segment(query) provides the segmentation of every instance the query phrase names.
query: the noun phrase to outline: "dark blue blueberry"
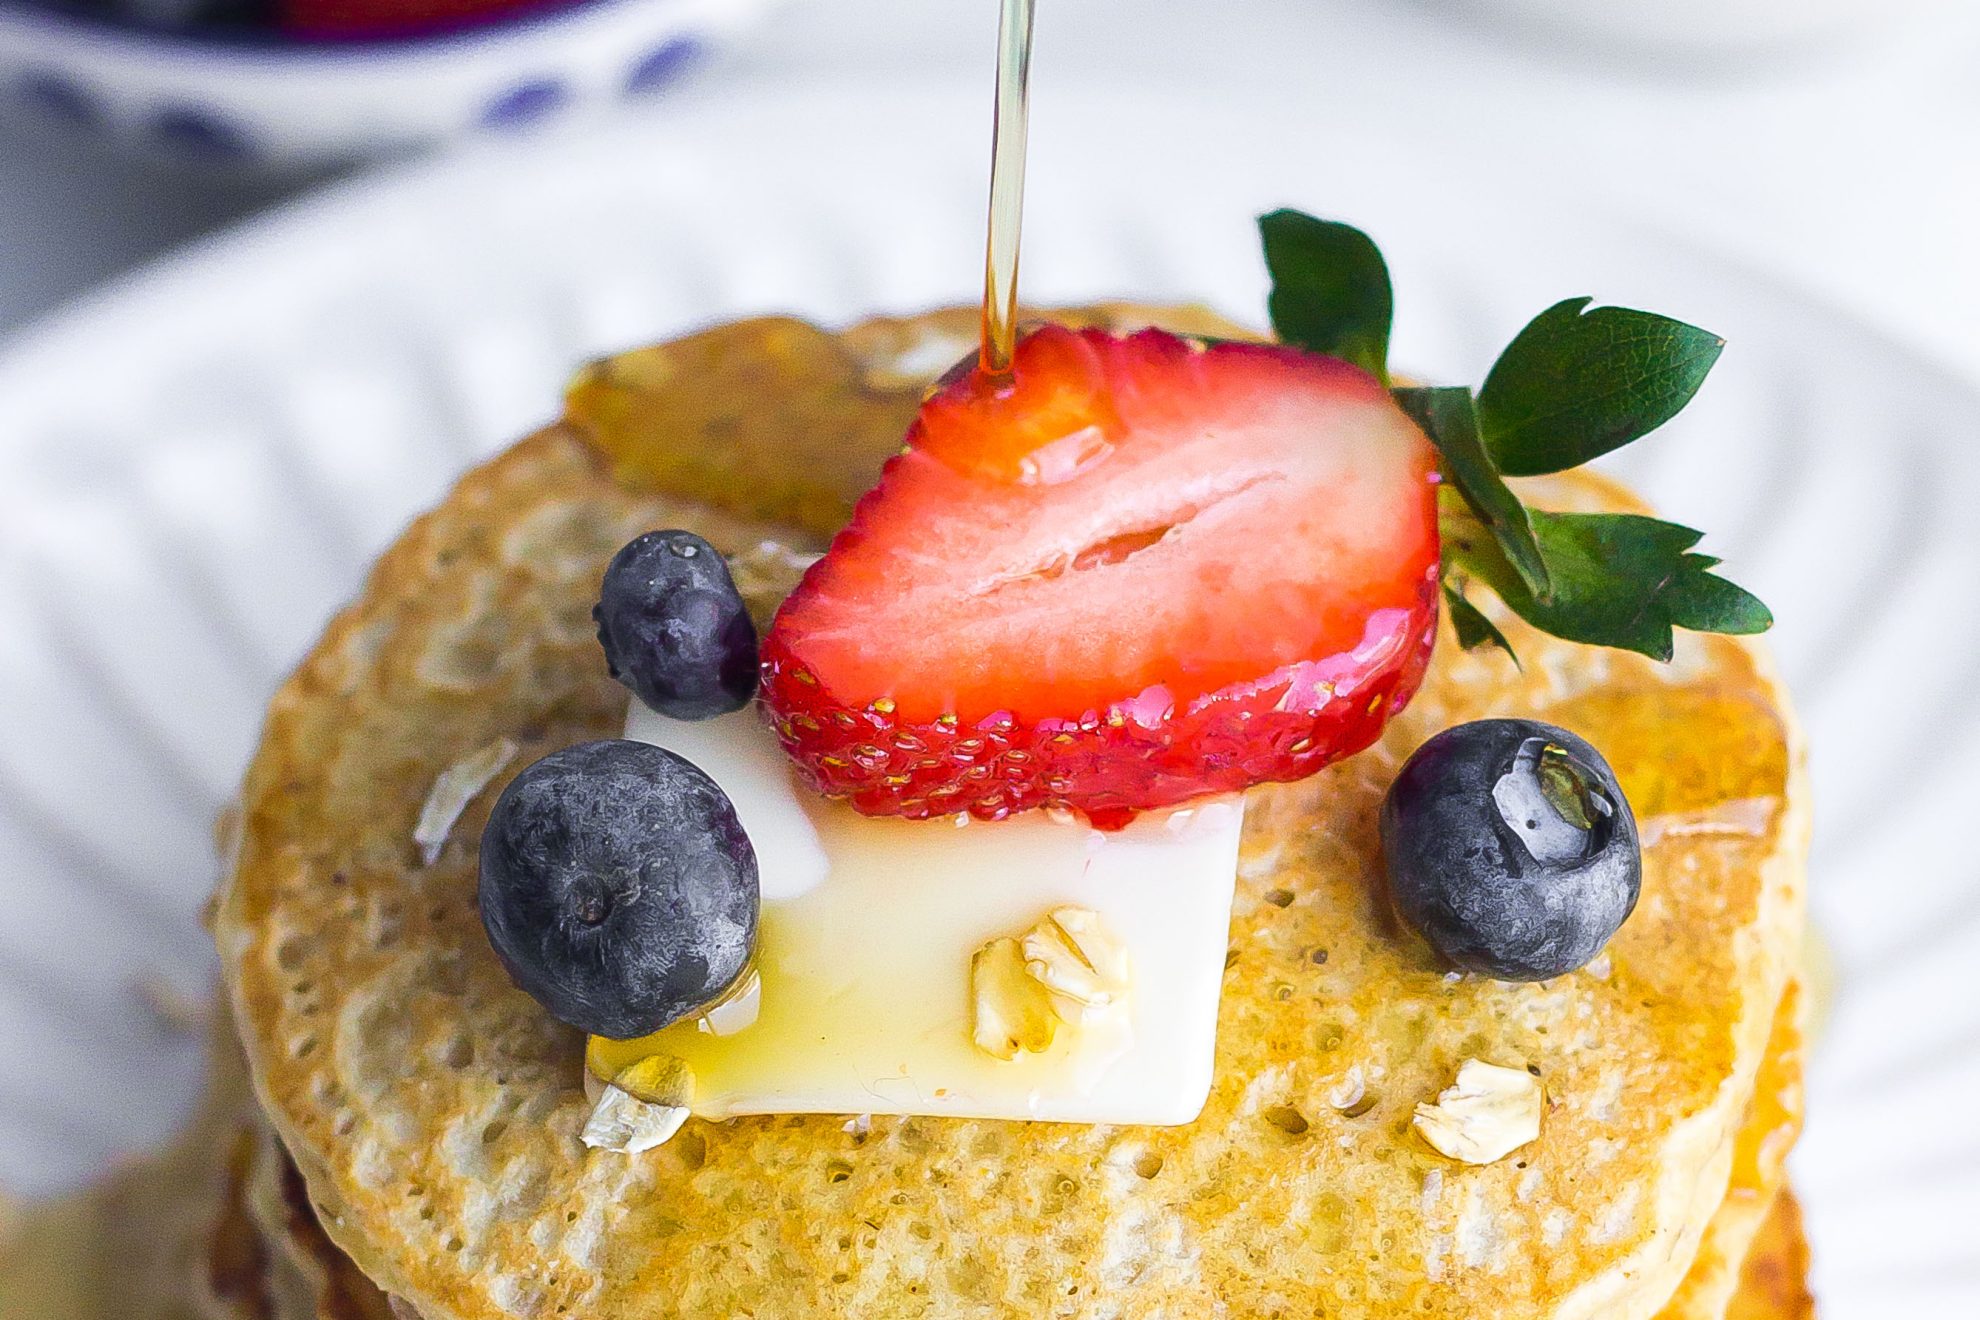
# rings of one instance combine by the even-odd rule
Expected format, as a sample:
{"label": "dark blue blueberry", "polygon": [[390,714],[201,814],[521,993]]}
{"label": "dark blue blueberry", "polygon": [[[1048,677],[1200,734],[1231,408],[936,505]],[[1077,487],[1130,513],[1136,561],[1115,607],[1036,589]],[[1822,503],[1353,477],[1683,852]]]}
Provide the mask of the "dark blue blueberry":
{"label": "dark blue blueberry", "polygon": [[1453,965],[1506,981],[1542,981],[1580,968],[1597,956],[1637,903],[1642,860],[1635,820],[1612,770],[1597,750],[1571,732],[1537,721],[1494,719],[1449,728],[1426,742],[1404,765],[1385,801],[1380,824],[1390,888],[1397,913]]}
{"label": "dark blue blueberry", "polygon": [[710,778],[686,760],[650,744],[617,740],[578,744],[525,768],[500,797],[481,836],[479,906],[491,944],[515,982],[560,1020],[590,1033],[621,1039],[641,1036],[685,1018],[719,998],[745,972],[755,940],[760,897],[756,856],[727,796]]}
{"label": "dark blue blueberry", "polygon": [[701,537],[684,530],[649,532],[626,545],[609,564],[593,614],[611,673],[656,712],[682,720],[706,719],[743,708],[754,693],[759,675],[756,631],[721,555]]}

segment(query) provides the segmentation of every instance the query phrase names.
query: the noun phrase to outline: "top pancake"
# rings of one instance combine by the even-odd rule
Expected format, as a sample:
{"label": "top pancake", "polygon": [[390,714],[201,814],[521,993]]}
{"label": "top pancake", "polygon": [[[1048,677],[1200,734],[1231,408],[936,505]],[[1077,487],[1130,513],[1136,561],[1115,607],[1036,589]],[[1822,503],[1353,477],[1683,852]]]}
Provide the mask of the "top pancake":
{"label": "top pancake", "polygon": [[[925,382],[968,347],[969,316],[955,313],[827,335],[792,321],[744,323],[618,360],[580,381],[574,415],[477,470],[382,557],[365,589],[278,694],[244,790],[240,849],[217,911],[223,969],[262,1103],[302,1169],[329,1233],[368,1274],[433,1320],[572,1314],[615,1316],[1356,1315],[1651,1317],[1678,1284],[1728,1186],[1733,1144],[1799,944],[1806,791],[1786,703],[1756,644],[1687,635],[1672,666],[1559,643],[1500,618],[1527,666],[1442,645],[1422,692],[1373,749],[1306,782],[1256,791],[1249,811],[1211,1098],[1199,1122],[1176,1130],[876,1117],[867,1133],[825,1116],[690,1123],[668,1146],[636,1158],[582,1148],[581,1039],[508,984],[481,931],[474,905],[475,839],[501,781],[474,802],[434,866],[422,867],[412,828],[437,774],[502,736],[522,745],[516,767],[561,745],[618,732],[626,694],[606,677],[587,613],[606,560],[631,535],[658,526],[690,527],[730,554],[768,537],[817,550],[901,436]],[[1606,752],[1644,825],[1644,898],[1603,961],[1540,986],[1451,976],[1387,915],[1375,832],[1381,796],[1407,751],[1443,726],[1484,715],[1533,715],[1577,730]],[[1445,1161],[1409,1132],[1409,1116],[1471,1056],[1538,1070],[1549,1098],[1540,1141],[1484,1169]],[[1596,478],[1533,483],[1543,507],[1620,507],[1627,497]],[[1141,319],[1127,308],[1082,317],[1110,323]]]}

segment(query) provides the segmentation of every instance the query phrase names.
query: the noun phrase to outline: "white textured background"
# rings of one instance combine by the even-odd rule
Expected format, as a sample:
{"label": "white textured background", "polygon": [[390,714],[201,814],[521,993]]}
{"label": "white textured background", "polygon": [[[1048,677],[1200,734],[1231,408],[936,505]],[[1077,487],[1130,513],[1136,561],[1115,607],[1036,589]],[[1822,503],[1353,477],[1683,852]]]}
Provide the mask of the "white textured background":
{"label": "white textured background", "polygon": [[[1486,16],[1501,0],[1043,0],[1036,72],[1044,133],[1053,89],[1100,76],[1174,87],[1178,97],[1217,98],[1223,89],[1270,90],[1286,117],[1262,132],[1351,135],[1373,123],[1436,132],[1478,158],[1629,203],[1648,219],[1673,222],[1829,296],[1939,357],[1980,367],[1980,5],[1968,1],[1830,0],[1830,5],[1923,11],[1911,22],[1881,21],[1815,48],[1679,57],[1590,41]],[[174,242],[281,196],[281,189],[131,167],[48,131],[0,122],[0,331]],[[838,70],[858,82],[964,80],[985,90],[994,0],[792,0],[767,26],[705,64],[700,80],[776,86],[796,77]],[[1627,0],[1638,11],[1683,7],[1697,0]],[[665,116],[665,98],[639,113]],[[1760,6],[1805,0],[1746,0]]]}

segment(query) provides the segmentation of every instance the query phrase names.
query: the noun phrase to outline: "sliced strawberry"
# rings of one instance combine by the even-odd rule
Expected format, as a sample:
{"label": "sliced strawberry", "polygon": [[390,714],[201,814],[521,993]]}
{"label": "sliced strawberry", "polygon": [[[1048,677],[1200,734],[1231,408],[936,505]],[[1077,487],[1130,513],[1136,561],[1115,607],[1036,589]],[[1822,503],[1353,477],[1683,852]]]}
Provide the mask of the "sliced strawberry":
{"label": "sliced strawberry", "polygon": [[1044,804],[1077,808],[1102,827],[1204,794],[1299,778],[1366,746],[1419,683],[1435,633],[1438,553],[1432,447],[1376,380],[1353,366],[1288,347],[1190,341],[1153,329],[1127,337],[1047,326],[1019,344],[1012,384],[969,373],[937,390],[845,529],[781,609],[763,645],[763,697],[781,740],[815,787],[870,814],[924,817],[965,811],[990,820]]}

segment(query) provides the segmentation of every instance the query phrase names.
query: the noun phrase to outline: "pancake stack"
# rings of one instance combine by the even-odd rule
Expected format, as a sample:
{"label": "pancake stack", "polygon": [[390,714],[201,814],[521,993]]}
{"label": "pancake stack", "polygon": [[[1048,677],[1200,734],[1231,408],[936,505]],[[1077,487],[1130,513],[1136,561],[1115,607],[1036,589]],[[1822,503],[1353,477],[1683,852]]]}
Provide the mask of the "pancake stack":
{"label": "pancake stack", "polygon": [[[1809,1315],[1800,1232],[1781,1166],[1799,1126],[1806,787],[1797,732],[1764,650],[1748,640],[1686,634],[1671,665],[1562,643],[1495,614],[1526,665],[1442,643],[1422,690],[1373,748],[1306,781],[1254,790],[1248,809],[1210,1100],[1193,1125],[1147,1128],[849,1116],[775,1116],[689,1124],[665,1147],[634,1157],[583,1147],[582,1039],[510,984],[488,946],[475,909],[475,841],[504,776],[474,797],[430,863],[412,833],[442,773],[505,738],[519,749],[507,773],[564,744],[617,735],[627,703],[600,661],[589,613],[606,560],[631,536],[662,525],[693,529],[730,556],[819,552],[900,439],[930,379],[970,349],[974,313],[948,312],[828,333],[791,320],[747,321],[596,365],[574,387],[567,418],[476,470],[381,558],[366,586],[278,694],[242,793],[239,838],[214,914],[228,1000],[255,1097],[217,1153],[216,1207],[203,1226],[206,1315],[505,1320],[509,1317],[1118,1316],[1780,1317]],[[1525,986],[1451,974],[1388,913],[1376,830],[1383,793],[1409,751],[1445,726],[1487,716],[1530,716],[1576,730],[1606,754],[1643,827],[1643,899],[1602,958],[1570,976]],[[1454,1164],[1411,1132],[1410,1117],[1471,1056],[1524,1065],[1546,1088],[1540,1141],[1490,1166]],[[1633,509],[1629,495],[1597,477],[1569,475],[1525,484],[1538,507]],[[1233,335],[1204,314],[1103,307],[1055,319]],[[764,613],[790,583],[768,573],[740,583]]]}

